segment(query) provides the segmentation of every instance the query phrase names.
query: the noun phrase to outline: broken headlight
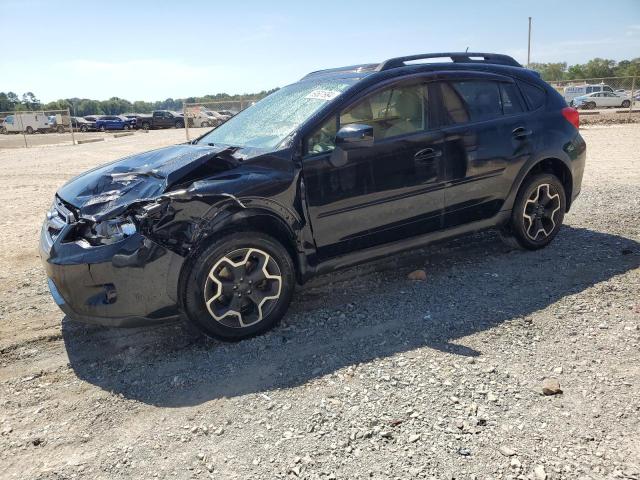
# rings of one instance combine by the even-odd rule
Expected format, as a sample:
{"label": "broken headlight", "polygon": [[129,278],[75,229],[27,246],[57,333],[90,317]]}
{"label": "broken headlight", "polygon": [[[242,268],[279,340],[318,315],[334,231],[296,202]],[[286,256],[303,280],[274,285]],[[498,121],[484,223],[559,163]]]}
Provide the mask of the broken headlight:
{"label": "broken headlight", "polygon": [[136,233],[137,229],[136,225],[130,217],[118,217],[94,223],[86,223],[78,229],[76,237],[80,240],[86,241],[93,246],[106,245],[118,242]]}

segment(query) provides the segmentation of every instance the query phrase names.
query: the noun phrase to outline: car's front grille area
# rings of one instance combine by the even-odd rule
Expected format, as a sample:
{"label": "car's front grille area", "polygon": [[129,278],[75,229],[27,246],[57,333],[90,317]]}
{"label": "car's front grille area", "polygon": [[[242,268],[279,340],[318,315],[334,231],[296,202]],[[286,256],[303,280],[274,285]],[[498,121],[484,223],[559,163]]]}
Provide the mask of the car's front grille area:
{"label": "car's front grille area", "polygon": [[75,214],[56,196],[53,204],[51,208],[47,213],[45,227],[52,242],[55,242],[67,226],[75,223],[76,219]]}

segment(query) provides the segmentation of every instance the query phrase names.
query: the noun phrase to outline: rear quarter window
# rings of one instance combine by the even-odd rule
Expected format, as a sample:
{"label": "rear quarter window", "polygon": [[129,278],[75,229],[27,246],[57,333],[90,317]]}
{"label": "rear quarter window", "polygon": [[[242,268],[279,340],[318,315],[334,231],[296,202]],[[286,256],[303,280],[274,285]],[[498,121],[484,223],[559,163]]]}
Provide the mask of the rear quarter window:
{"label": "rear quarter window", "polygon": [[546,92],[540,87],[530,84],[526,82],[518,82],[520,89],[528,104],[530,109],[533,110],[537,109],[544,105],[546,98]]}

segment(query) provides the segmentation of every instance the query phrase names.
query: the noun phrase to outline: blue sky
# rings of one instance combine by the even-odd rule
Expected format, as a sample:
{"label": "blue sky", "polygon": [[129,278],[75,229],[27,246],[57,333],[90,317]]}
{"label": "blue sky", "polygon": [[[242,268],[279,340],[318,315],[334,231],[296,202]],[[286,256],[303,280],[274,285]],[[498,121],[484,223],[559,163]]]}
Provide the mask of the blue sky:
{"label": "blue sky", "polygon": [[101,99],[117,96],[131,100],[156,100],[222,92],[233,93],[252,92],[288,84],[315,69],[382,60],[392,56],[433,51],[489,51],[511,54],[522,63],[526,62],[527,16],[533,16],[532,61],[565,61],[576,64],[597,56],[616,59],[640,57],[640,0],[579,1],[545,0],[481,0],[415,1],[394,0],[338,1],[224,1],[112,0],[107,2],[51,0],[0,0],[0,22],[4,42],[0,62],[0,91],[33,92],[44,102],[73,96]]}

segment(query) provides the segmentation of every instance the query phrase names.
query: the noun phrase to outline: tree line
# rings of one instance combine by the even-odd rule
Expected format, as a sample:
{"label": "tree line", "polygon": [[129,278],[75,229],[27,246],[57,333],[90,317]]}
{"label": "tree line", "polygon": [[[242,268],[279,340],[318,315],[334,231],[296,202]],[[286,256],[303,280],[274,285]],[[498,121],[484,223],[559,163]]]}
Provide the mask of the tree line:
{"label": "tree line", "polygon": [[[183,103],[190,103],[224,101],[257,101],[277,89],[257,93],[240,95],[231,95],[223,93],[201,97],[191,97],[180,99],[168,98],[164,100],[151,102],[141,101],[132,102],[116,97],[105,100],[82,99],[78,98],[62,99],[44,104],[37,99],[33,92],[26,92],[20,97],[14,92],[0,92],[0,111],[45,110],[65,110],[69,108],[73,115],[81,116],[92,115],[115,115],[129,112],[134,113],[149,113],[154,110],[182,110]],[[530,68],[539,72],[545,81],[555,81],[613,77],[640,76],[640,57],[629,60],[623,60],[618,62],[609,59],[595,58],[583,64],[569,65],[565,62],[547,63],[531,63]]]}
{"label": "tree line", "polygon": [[624,60],[617,62],[613,60],[600,58],[595,58],[584,64],[577,64],[568,66],[566,62],[550,63],[533,63],[528,67],[539,72],[545,81],[556,81],[580,79],[593,79],[611,77],[640,76],[640,58],[635,58],[631,60]]}
{"label": "tree line", "polygon": [[46,103],[40,102],[32,92],[24,93],[21,97],[13,92],[0,92],[0,112],[46,110],[64,110],[69,109],[72,115],[78,116],[95,115],[116,115],[126,113],[149,113],[155,110],[169,110],[182,111],[183,103],[230,102],[243,100],[248,102],[257,101],[276,90],[276,89],[256,93],[239,95],[231,95],[224,93],[199,97],[189,97],[181,99],[168,98],[164,100],[151,102],[141,101],[130,101],[116,97],[101,101],[97,100],[76,98],[62,99]]}

